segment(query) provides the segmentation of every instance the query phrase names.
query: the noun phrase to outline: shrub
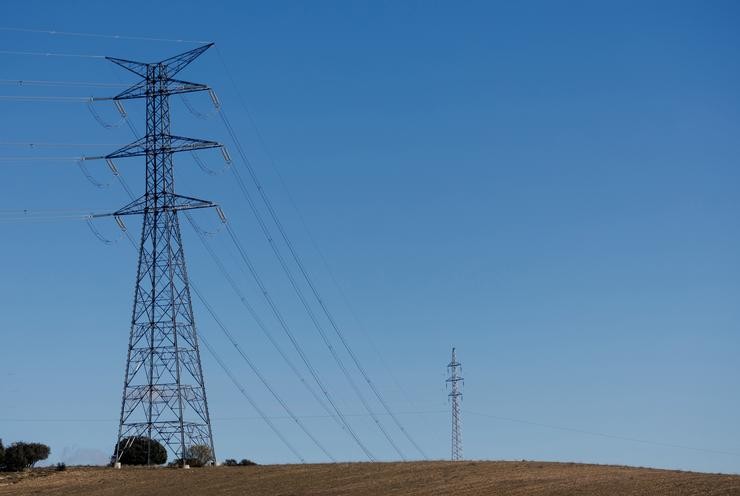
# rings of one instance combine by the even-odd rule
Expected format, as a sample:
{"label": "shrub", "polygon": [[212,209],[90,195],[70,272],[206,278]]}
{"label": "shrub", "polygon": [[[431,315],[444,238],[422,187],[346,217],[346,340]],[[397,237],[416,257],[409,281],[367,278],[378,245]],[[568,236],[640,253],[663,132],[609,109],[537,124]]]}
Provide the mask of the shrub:
{"label": "shrub", "polygon": [[240,466],[254,466],[258,464],[248,459],[242,459],[239,463]]}
{"label": "shrub", "polygon": [[223,464],[225,466],[238,466],[238,462],[234,459],[226,459]]}
{"label": "shrub", "polygon": [[67,467],[66,468],[66,464],[62,462],[63,463],[57,463],[55,467],[55,470],[58,471],[65,471]]}
{"label": "shrub", "polygon": [[116,446],[115,452],[118,453],[119,459],[118,461],[124,465],[160,465],[166,463],[167,459],[167,451],[158,441],[144,436],[135,436],[122,439]]}
{"label": "shrub", "polygon": [[33,443],[17,442],[10,445],[4,452],[4,466],[6,470],[13,471],[20,471],[34,466],[37,462],[48,458],[51,449],[46,445],[39,443]]}
{"label": "shrub", "polygon": [[4,461],[5,449],[2,442],[2,439],[0,439],[0,468],[1,470],[4,465]]}
{"label": "shrub", "polygon": [[214,461],[211,448],[206,445],[194,445],[187,449],[186,450],[185,457],[186,463],[193,467],[202,467],[210,464]]}

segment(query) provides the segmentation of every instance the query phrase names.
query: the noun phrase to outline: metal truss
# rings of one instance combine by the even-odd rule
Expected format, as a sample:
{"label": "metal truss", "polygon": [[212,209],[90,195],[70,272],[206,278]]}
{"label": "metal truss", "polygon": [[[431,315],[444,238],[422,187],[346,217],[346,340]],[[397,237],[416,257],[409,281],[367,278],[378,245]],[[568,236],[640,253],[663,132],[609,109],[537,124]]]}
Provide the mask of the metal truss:
{"label": "metal truss", "polygon": [[460,401],[462,397],[462,393],[460,389],[460,383],[464,380],[460,375],[461,365],[456,358],[456,349],[452,347],[452,354],[451,361],[448,365],[449,376],[446,381],[451,387],[451,391],[448,396],[450,399],[452,407],[452,425],[451,448],[451,461],[457,461],[462,460],[463,456],[462,449],[462,442],[460,422]]}
{"label": "metal truss", "polygon": [[109,216],[143,215],[143,219],[131,325],[115,460],[119,462],[131,442],[125,442],[136,436],[144,436],[161,443],[176,458],[185,461],[187,450],[194,445],[208,445],[215,460],[211,425],[178,215],[179,210],[214,207],[212,202],[175,193],[173,153],[222,146],[216,142],[176,136],[170,133],[169,95],[207,90],[208,86],[172,78],[212,45],[209,44],[159,62],[145,63],[113,58],[108,59],[144,79],[116,96],[112,100],[144,99],[146,103],[146,136],[106,156],[92,158],[107,159],[144,156],[146,163],[146,189],[143,195]]}

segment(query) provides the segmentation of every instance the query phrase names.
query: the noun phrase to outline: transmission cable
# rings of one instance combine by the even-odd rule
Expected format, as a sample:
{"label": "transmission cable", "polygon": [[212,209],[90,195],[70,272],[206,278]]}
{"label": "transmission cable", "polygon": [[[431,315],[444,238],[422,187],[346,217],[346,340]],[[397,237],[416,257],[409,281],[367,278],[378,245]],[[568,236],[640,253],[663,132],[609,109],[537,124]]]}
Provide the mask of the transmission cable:
{"label": "transmission cable", "polygon": [[75,87],[110,88],[124,88],[130,85],[119,83],[92,82],[78,81],[46,80],[29,80],[19,79],[15,80],[11,79],[0,79],[0,84],[7,85],[19,86],[23,87],[28,86],[57,87],[62,86]]}
{"label": "transmission cable", "polygon": [[[214,45],[215,50],[240,104],[246,114],[267,157],[283,189],[313,247],[319,256],[333,284],[341,296],[343,301],[353,318],[359,330],[368,340],[376,355],[398,389],[410,404],[409,396],[404,389],[386,361],[384,355],[380,352],[362,323],[345,292],[335,276],[323,252],[320,248],[288,187],[286,182],[268,145],[234,78],[218,45]],[[212,90],[211,95],[216,107],[220,106],[215,94]]]}
{"label": "transmission cable", "polygon": [[[352,388],[385,437],[401,458],[405,460],[405,456],[372,410],[328,338],[324,330],[307,301],[280,251],[274,241],[262,216],[237,169],[231,168],[237,182],[273,252],[278,260],[292,287],[332,356]],[[232,139],[243,162],[250,172],[254,182],[274,221],[288,244],[290,250],[307,278],[307,274],[288,239],[278,219],[257,178],[231,125],[222,108],[220,108],[220,116]],[[399,428],[426,459],[427,457],[402,426],[365,372],[336,325],[330,315],[328,315],[344,346],[376,396]],[[308,280],[310,285],[325,312],[328,312],[312,283]],[[232,234],[231,230],[227,225],[227,230]]]}
{"label": "transmission cable", "polygon": [[60,36],[83,37],[87,37],[111,39],[122,40],[145,41],[203,44],[210,43],[209,41],[182,39],[176,39],[140,36],[128,35],[106,34],[95,33],[77,32],[37,29],[33,29],[9,27],[0,27],[0,31],[5,31],[31,33],[44,34]]}
{"label": "transmission cable", "polygon": [[[289,193],[284,180],[280,173],[261,133],[239,90],[235,80],[218,45],[215,45],[215,50],[233,88],[242,106],[250,120],[285,190],[312,242],[323,261],[326,268],[340,293],[344,298],[345,302],[359,325],[359,320],[336,280],[323,254],[319,249],[292,197]],[[303,266],[301,261],[293,249],[292,244],[287,237],[275,213],[267,199],[248,160],[243,160],[250,170],[250,173],[269,211],[280,231],[293,257],[307,281],[345,347],[348,347],[336,324],[323,303]],[[365,373],[353,353],[348,349],[351,356],[383,406],[387,413],[389,413],[397,426],[425,459],[429,458],[420,447],[409,435],[392,412],[378,390]],[[386,367],[397,386],[399,385],[397,380],[386,363]],[[215,98],[214,103],[221,112],[222,117],[226,117]],[[375,348],[376,353],[381,356],[381,360],[385,363],[383,358]]]}
{"label": "transmission cable", "polygon": [[328,391],[319,377],[317,372],[308,359],[273,300],[256,271],[252,263],[231,227],[229,223],[225,223],[226,230],[245,264],[248,268],[253,278],[257,284],[275,317],[286,334],[322,392],[333,409],[341,420],[345,428],[368,458],[375,462],[375,458],[354,431],[329,394]]}
{"label": "transmission cable", "polygon": [[222,261],[204,235],[190,213],[186,212],[185,215],[187,220],[196,232],[202,244],[218,268],[220,272],[262,332],[282,358],[306,389],[330,416],[333,419],[338,423],[340,427],[345,428],[337,416],[309,384],[297,367],[292,361],[274,337],[262,319],[245,296],[230,273],[226,269]]}
{"label": "transmission cable", "polygon": [[303,423],[293,412],[290,408],[267,381],[260,371],[246,354],[211,306],[204,298],[191,279],[190,287],[219,327],[253,372],[281,406],[291,418],[311,440],[333,463],[337,461],[318,440],[315,436],[313,436]]}
{"label": "transmission cable", "polygon": [[104,55],[80,54],[74,54],[54,52],[23,51],[11,50],[0,50],[0,54],[7,55],[32,56],[54,57],[77,58],[88,58],[103,59],[107,57]]}
{"label": "transmission cable", "polygon": [[216,353],[206,338],[201,334],[199,337],[201,341],[240,392],[250,404],[258,413],[260,417],[271,429],[278,437],[298,459],[301,463],[305,463],[305,459],[301,455],[285,437],[272,421],[270,417],[259,407],[257,403],[247,392],[228,367]]}

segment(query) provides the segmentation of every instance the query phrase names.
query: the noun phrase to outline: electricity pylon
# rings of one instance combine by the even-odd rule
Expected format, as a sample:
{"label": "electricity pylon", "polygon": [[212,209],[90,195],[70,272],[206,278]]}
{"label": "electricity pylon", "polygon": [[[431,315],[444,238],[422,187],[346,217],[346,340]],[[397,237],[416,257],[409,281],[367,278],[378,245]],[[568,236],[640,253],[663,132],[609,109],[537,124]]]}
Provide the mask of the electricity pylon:
{"label": "electricity pylon", "polygon": [[[117,463],[136,437],[145,437],[159,442],[185,464],[189,447],[202,444],[210,448],[215,463],[212,432],[178,216],[180,210],[215,207],[215,203],[175,193],[173,154],[182,151],[221,147],[220,143],[171,135],[170,130],[169,95],[210,90],[206,85],[174,79],[176,75],[213,44],[209,44],[159,62],[145,63],[108,57],[109,60],[143,79],[111,99],[115,100],[144,99],[146,104],[146,136],[102,158],[109,159],[144,156],[146,161],[146,189],[143,195],[109,216],[143,215],[134,300],[117,443],[114,458]],[[151,441],[147,457],[151,463]]]}
{"label": "electricity pylon", "polygon": [[460,389],[460,383],[464,380],[460,375],[461,369],[461,365],[456,358],[456,350],[453,346],[451,361],[447,366],[449,373],[446,382],[451,385],[451,391],[448,395],[452,406],[452,424],[451,447],[451,461],[457,461],[462,460],[462,443],[460,423],[460,401],[462,397],[462,393]]}

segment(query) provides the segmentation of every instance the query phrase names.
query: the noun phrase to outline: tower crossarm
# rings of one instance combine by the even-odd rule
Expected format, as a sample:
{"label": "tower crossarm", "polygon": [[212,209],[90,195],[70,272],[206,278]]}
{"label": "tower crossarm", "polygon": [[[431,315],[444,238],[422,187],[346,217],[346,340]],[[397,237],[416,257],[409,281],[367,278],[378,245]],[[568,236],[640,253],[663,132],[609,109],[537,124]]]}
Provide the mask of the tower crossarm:
{"label": "tower crossarm", "polygon": [[122,208],[110,214],[99,214],[94,217],[136,215],[140,215],[152,212],[170,212],[195,209],[208,208],[214,208],[218,206],[216,203],[209,201],[172,193],[165,193],[160,202],[155,202],[145,194]]}
{"label": "tower crossarm", "polygon": [[[158,95],[169,95],[211,90],[207,85],[174,79],[168,79],[156,90]],[[108,98],[94,98],[94,100],[124,100],[146,98],[152,91],[147,80],[143,80],[115,96]]]}
{"label": "tower crossarm", "polygon": [[158,135],[148,135],[137,140],[107,155],[90,157],[85,157],[84,160],[92,160],[113,159],[144,156],[155,154],[167,154],[211,148],[222,148],[223,145],[214,141],[198,139],[166,134],[166,135],[156,134]]}

